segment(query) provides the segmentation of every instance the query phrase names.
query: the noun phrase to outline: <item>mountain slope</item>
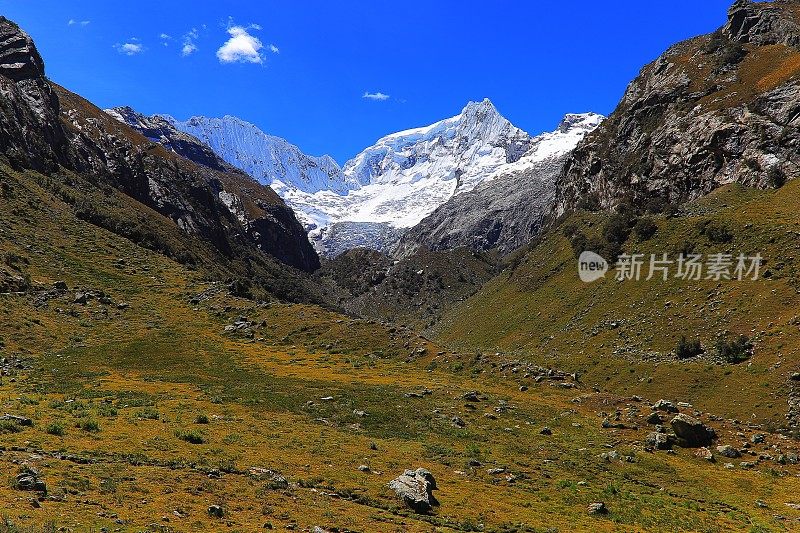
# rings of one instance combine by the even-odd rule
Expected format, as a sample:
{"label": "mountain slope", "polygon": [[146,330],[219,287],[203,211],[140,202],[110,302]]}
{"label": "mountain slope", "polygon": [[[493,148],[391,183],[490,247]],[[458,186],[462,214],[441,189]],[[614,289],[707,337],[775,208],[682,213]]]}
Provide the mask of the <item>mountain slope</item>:
{"label": "mountain slope", "polygon": [[118,122],[82,98],[48,81],[44,73],[44,64],[29,36],[5,18],[0,18],[0,35],[3,45],[0,49],[0,144],[3,160],[13,169],[41,172],[51,190],[72,205],[76,216],[189,264],[195,264],[226,278],[250,278],[251,284],[266,286],[282,297],[314,300],[313,290],[292,267],[309,271],[318,267],[318,259],[292,212],[274,192],[255,183],[242,173],[220,172],[179,157]]}
{"label": "mountain slope", "polygon": [[168,116],[159,117],[170,123],[176,128],[195,137],[210,147],[224,160],[247,173],[260,183],[278,189],[288,187],[309,193],[325,190],[342,194],[357,185],[346,178],[337,164],[330,156],[314,157],[304,154],[295,146],[281,138],[265,134],[254,125],[232,116],[220,118],[193,117],[186,121],[180,121]]}
{"label": "mountain slope", "polygon": [[646,66],[629,86],[620,104],[607,121],[575,150],[559,183],[558,212],[562,213],[580,206],[611,207],[624,200],[642,204],[655,197],[663,203],[680,202],[699,197],[724,184],[735,182],[751,186],[771,187],[799,174],[797,151],[800,120],[800,49],[799,12],[795,1],[755,2],[740,0],[731,7],[727,24],[711,35],[701,36],[673,46],[654,62]]}
{"label": "mountain slope", "polygon": [[602,120],[602,116],[590,113],[581,115],[567,115],[557,130],[534,138],[533,147],[517,162],[502,167],[495,178],[469,191],[456,195],[403,235],[393,255],[406,258],[420,248],[443,250],[464,246],[476,250],[498,249],[501,253],[508,253],[530,241],[541,233],[552,210],[556,190],[555,183],[562,170],[569,152],[584,136],[594,130]]}

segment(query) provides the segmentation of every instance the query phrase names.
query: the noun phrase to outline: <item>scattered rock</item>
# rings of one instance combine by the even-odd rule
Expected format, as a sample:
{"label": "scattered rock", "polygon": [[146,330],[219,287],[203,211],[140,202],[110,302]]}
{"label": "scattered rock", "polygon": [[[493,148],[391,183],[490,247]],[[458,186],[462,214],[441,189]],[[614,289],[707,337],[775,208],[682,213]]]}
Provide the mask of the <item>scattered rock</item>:
{"label": "scattered rock", "polygon": [[465,427],[466,424],[464,420],[457,416],[453,416],[455,417],[452,417],[451,422],[455,427],[461,428]]}
{"label": "scattered rock", "polygon": [[40,492],[45,493],[47,492],[46,484],[40,477],[38,471],[33,468],[25,466],[16,477],[14,486],[19,490]]}
{"label": "scattered rock", "polygon": [[209,516],[220,519],[224,517],[224,511],[222,507],[218,505],[209,506],[207,511]]}
{"label": "scattered rock", "polygon": [[739,451],[730,445],[721,445],[716,448],[718,454],[724,457],[729,458],[739,458],[741,455]]}
{"label": "scattered rock", "polygon": [[369,473],[371,470],[369,466],[361,464],[358,468],[358,470],[362,472]]}
{"label": "scattered rock", "polygon": [[682,413],[675,416],[671,422],[671,426],[677,438],[677,445],[684,447],[699,447],[708,445],[716,436],[713,430],[704,425],[700,420]]}
{"label": "scattered rock", "polygon": [[751,436],[751,443],[758,444],[764,443],[766,439],[766,435],[762,433],[758,433]]}
{"label": "scattered rock", "polygon": [[434,506],[440,505],[432,493],[437,488],[436,483],[432,474],[427,469],[419,468],[416,470],[407,470],[395,479],[388,483],[388,487],[396,492],[396,493],[404,502],[408,506],[417,513],[422,514],[426,514],[430,512]]}
{"label": "scattered rock", "polygon": [[675,443],[674,437],[665,433],[655,432],[650,432],[645,439],[645,445],[650,448],[658,450],[670,450]]}
{"label": "scattered rock", "polygon": [[661,416],[658,412],[654,411],[647,417],[646,422],[650,424],[656,425],[660,425],[663,424],[663,420]]}
{"label": "scattered rock", "polygon": [[679,411],[677,407],[670,401],[663,399],[659,399],[652,407],[653,410],[663,411],[671,413],[678,413]]}
{"label": "scattered rock", "polygon": [[589,504],[587,510],[589,514],[597,515],[598,514],[607,514],[608,510],[604,502],[594,502]]}
{"label": "scattered rock", "polygon": [[543,427],[540,431],[539,433],[543,435],[552,435],[552,430],[548,427]]}
{"label": "scattered rock", "polygon": [[81,292],[77,292],[74,298],[73,303],[81,305],[85,305],[87,302],[87,296],[85,293]]}
{"label": "scattered rock", "polygon": [[701,447],[695,451],[695,456],[701,459],[704,459],[710,462],[715,462],[714,455],[708,447]]}

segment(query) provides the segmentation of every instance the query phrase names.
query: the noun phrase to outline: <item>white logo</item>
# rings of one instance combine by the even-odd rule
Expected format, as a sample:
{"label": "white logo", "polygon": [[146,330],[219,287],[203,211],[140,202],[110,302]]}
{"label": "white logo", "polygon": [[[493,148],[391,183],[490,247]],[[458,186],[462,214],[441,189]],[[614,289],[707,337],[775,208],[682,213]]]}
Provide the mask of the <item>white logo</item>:
{"label": "white logo", "polygon": [[590,251],[585,251],[580,254],[578,264],[578,274],[582,282],[590,283],[604,277],[609,269],[609,264],[602,256]]}

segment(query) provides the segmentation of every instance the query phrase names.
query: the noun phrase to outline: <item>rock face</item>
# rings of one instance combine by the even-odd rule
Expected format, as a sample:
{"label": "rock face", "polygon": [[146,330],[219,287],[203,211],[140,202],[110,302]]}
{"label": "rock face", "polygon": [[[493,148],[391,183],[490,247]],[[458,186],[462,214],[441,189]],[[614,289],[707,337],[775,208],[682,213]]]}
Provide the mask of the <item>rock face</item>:
{"label": "rock face", "polygon": [[427,469],[419,468],[416,470],[407,470],[395,479],[388,483],[388,487],[396,492],[396,493],[404,502],[408,506],[417,513],[422,514],[426,514],[439,504],[432,492],[437,489],[436,483],[432,474]]}
{"label": "rock face", "polygon": [[30,168],[40,171],[53,170],[62,162],[67,143],[66,137],[58,122],[59,104],[56,94],[46,79],[44,63],[31,38],[14,23],[0,16],[0,101],[0,151],[15,168]]}
{"label": "rock face", "polygon": [[178,130],[171,121],[158,115],[149,117],[137,112],[129,106],[125,106],[104,110],[112,117],[136,130],[153,142],[158,142],[176,154],[209,168],[220,171],[230,171],[234,168],[223,160],[208,146],[193,136]]}
{"label": "rock face", "polygon": [[[231,172],[214,165],[196,164],[167,150],[112,118],[82,98],[52,83],[45,77],[43,61],[30,37],[11,21],[0,17],[0,144],[0,156],[13,168],[36,170],[51,177],[60,197],[74,201],[76,216],[184,262],[201,263],[200,251],[218,255],[214,263],[226,262],[230,265],[245,257],[251,272],[239,269],[241,275],[253,275],[253,269],[280,276],[280,268],[269,263],[274,258],[300,270],[311,271],[319,267],[318,258],[292,212],[272,190],[254,183],[244,174]],[[92,188],[108,191],[110,187],[139,202],[143,219],[156,226],[164,221],[154,218],[147,208],[169,219],[182,233],[185,246],[180,247],[172,240],[156,234],[170,231],[143,231],[140,221],[116,220],[109,203],[90,201],[87,191]],[[74,178],[63,178],[62,169],[88,182],[69,194],[60,189],[73,186]],[[180,139],[180,149],[202,148],[188,139]],[[152,125],[141,125],[141,131],[151,131]]]}
{"label": "rock face", "polygon": [[404,234],[392,255],[404,258],[422,247],[432,250],[452,249],[463,246],[478,251],[496,249],[502,253],[507,253],[527,243],[540,234],[552,209],[555,195],[555,183],[562,170],[567,157],[576,144],[601,123],[604,117],[594,113],[566,115],[555,131],[534,137],[527,152],[516,162],[501,167],[492,178],[481,183],[473,189],[457,194]]}
{"label": "rock face", "polygon": [[680,202],[697,198],[724,184],[735,182],[763,188],[777,186],[798,172],[797,153],[800,119],[800,59],[797,2],[784,1],[766,2],[737,1],[730,10],[728,23],[714,34],[698,37],[673,46],[654,62],[646,66],[630,85],[614,113],[574,151],[558,181],[556,215],[579,207],[610,208],[624,201],[636,204],[655,197],[671,202]]}
{"label": "rock face", "polygon": [[[319,267],[318,257],[311,246],[303,229],[289,208],[269,188],[253,182],[246,174],[222,160],[212,149],[195,138],[176,129],[171,122],[159,116],[147,117],[128,107],[105,110],[108,115],[136,130],[150,140],[159,143],[172,152],[216,172],[209,176],[210,192],[236,220],[250,240],[262,250],[283,262],[301,270],[312,271]],[[153,188],[152,179],[150,185],[151,199],[154,188],[161,201],[169,185]]]}
{"label": "rock face", "polygon": [[683,447],[697,447],[708,446],[715,437],[714,431],[703,424],[700,420],[682,413],[674,417],[670,424],[677,438],[677,444]]}

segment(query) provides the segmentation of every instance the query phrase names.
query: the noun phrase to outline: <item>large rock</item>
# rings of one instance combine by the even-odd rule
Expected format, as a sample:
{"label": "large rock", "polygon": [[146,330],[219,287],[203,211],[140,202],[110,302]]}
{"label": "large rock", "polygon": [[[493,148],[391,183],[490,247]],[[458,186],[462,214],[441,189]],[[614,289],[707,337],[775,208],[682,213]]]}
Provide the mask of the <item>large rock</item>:
{"label": "large rock", "polygon": [[735,182],[748,186],[764,188],[773,187],[800,172],[795,155],[800,137],[800,114],[796,105],[800,98],[800,87],[787,64],[796,56],[799,39],[797,3],[792,1],[766,2],[739,1],[730,9],[728,23],[712,35],[697,37],[673,46],[655,61],[644,67],[628,87],[622,100],[612,115],[577,147],[568,160],[558,182],[556,216],[580,207],[611,208],[622,202],[644,205],[651,201],[679,203],[698,198],[723,185]]}
{"label": "large rock", "polygon": [[700,447],[709,445],[716,436],[713,430],[704,425],[700,420],[683,413],[674,417],[670,424],[676,436],[678,445],[684,447]]}
{"label": "large rock", "polygon": [[434,506],[440,505],[431,492],[437,489],[436,483],[432,474],[427,469],[419,468],[416,470],[407,470],[401,475],[389,482],[388,487],[396,492],[406,505],[416,512],[422,514],[426,514],[430,512]]}

